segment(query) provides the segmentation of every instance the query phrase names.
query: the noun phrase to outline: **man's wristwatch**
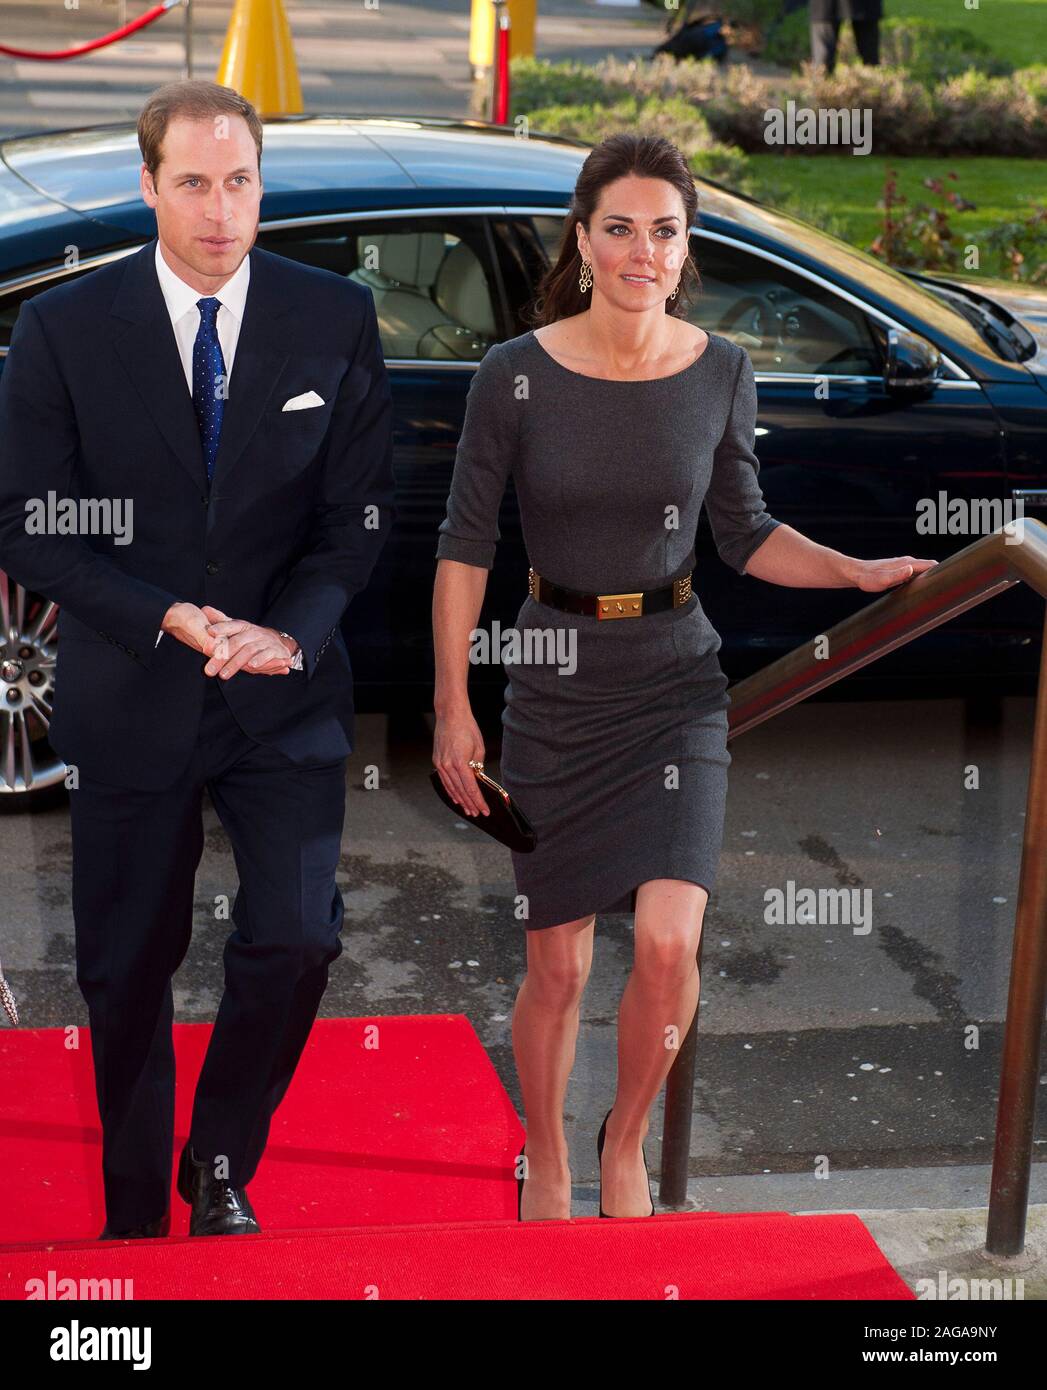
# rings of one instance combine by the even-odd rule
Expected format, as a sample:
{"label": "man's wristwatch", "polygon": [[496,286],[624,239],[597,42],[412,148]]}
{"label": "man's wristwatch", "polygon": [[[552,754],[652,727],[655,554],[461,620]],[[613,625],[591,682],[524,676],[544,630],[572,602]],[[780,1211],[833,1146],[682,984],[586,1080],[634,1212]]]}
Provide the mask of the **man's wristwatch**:
{"label": "man's wristwatch", "polygon": [[302,653],[300,645],[292,635],[286,632],[280,631],[279,636],[295,643],[297,649],[291,661],[290,669],[300,671],[304,670]]}

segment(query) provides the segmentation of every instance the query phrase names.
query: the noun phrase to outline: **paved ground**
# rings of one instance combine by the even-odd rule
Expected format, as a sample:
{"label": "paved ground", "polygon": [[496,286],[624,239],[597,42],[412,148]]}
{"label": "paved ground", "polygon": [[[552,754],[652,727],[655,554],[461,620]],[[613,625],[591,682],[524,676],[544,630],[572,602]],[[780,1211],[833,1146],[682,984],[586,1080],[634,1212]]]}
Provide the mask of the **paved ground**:
{"label": "paved ground", "polygon": [[[962,702],[822,703],[794,709],[735,742],[721,879],[707,914],[690,1203],[699,1210],[882,1210],[890,1238],[890,1212],[912,1207],[901,1250],[914,1265],[934,1209],[965,1209],[964,1219],[933,1217],[932,1256],[951,1238],[963,1260],[984,1238],[998,1075],[1031,733],[1032,701],[1012,699],[997,730],[967,725]],[[321,1011],[327,1016],[460,1012],[470,1019],[519,1109],[509,1018],[524,966],[524,942],[512,914],[513,883],[506,852],[442,808],[427,783],[432,743],[425,719],[390,730],[384,716],[360,718],[360,744],[350,764],[347,826],[340,878],[347,908],[344,946]],[[6,909],[0,951],[28,1027],[87,1021],[74,977],[67,813],[0,818],[0,854]],[[578,1215],[595,1213],[595,1131],[614,1094],[616,1009],[631,961],[631,918],[602,916],[567,1106]],[[226,924],[214,920],[214,896],[236,892],[228,840],[208,803],[206,849],[197,883],[195,939],[176,981],[177,1017],[186,1021],[210,1021],[217,1007]],[[843,925],[768,925],[763,890],[796,888],[851,888],[871,894],[871,930],[863,935]],[[1047,1164],[1034,1166],[1032,1200],[1047,1203]],[[654,1172],[659,1162],[660,1109],[647,1148]],[[1040,1104],[1036,1156],[1047,1151],[1047,1110]],[[382,788],[363,790],[363,767],[379,766]],[[963,791],[963,768],[978,766],[981,790]],[[814,1176],[819,1155],[828,1176]]]}
{"label": "paved ground", "polygon": [[[341,0],[283,0],[293,34],[305,110],[459,116],[468,114],[472,82],[469,58],[469,0],[427,0],[423,3],[385,0],[375,9]],[[53,63],[0,57],[0,133],[12,134],[136,116],[146,94],[161,83],[184,76],[184,12],[178,8],[131,37],[81,58]],[[663,37],[664,21],[655,9],[610,7],[587,0],[542,0],[536,36],[536,56],[553,60],[572,58],[590,62],[610,52],[625,57],[648,53]],[[121,8],[110,0],[82,0],[74,11],[53,0],[3,0],[2,42],[20,48],[54,50],[82,43],[117,28]],[[231,10],[230,0],[210,3],[194,0],[193,76],[215,77]],[[142,0],[126,0],[129,21],[150,7]]]}

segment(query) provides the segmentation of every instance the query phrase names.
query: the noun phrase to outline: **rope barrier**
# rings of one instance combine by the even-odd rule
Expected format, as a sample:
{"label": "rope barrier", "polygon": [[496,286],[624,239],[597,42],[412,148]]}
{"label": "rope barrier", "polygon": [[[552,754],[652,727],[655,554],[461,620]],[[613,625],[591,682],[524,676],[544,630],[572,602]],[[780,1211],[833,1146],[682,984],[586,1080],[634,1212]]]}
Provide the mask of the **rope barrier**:
{"label": "rope barrier", "polygon": [[74,58],[118,41],[151,23],[176,5],[180,5],[183,0],[162,0],[159,4],[119,29],[92,41],[61,51],[47,52],[19,49],[0,44],[0,54],[18,58],[47,61],[62,60]]}

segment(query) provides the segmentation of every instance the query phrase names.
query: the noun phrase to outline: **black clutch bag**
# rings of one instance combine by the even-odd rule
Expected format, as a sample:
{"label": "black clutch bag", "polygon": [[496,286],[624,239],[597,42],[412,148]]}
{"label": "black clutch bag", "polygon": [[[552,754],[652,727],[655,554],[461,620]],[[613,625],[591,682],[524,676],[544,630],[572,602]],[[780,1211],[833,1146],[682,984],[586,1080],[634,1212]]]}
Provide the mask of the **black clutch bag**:
{"label": "black clutch bag", "polygon": [[482,767],[472,767],[478,787],[489,809],[489,815],[466,813],[447,792],[437,768],[430,773],[430,779],[440,799],[458,816],[488,833],[511,850],[523,853],[534,851],[537,841],[535,831],[518,805],[498,782],[482,771]]}

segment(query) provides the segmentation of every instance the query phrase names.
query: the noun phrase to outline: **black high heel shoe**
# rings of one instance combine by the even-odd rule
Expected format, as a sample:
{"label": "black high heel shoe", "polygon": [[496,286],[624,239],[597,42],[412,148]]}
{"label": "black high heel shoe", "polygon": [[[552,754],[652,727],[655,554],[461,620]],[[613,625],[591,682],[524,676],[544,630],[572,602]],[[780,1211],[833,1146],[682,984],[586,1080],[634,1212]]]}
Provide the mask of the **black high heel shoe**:
{"label": "black high heel shoe", "polygon": [[[600,1170],[600,1196],[599,1217],[605,1217],[611,1216],[602,1209],[602,1154],[605,1142],[607,1121],[611,1112],[609,1109],[600,1128],[597,1142],[598,1160],[598,1166]],[[641,1147],[651,1203],[650,1217],[655,1215],[655,1209],[647,1165],[645,1150]]]}

